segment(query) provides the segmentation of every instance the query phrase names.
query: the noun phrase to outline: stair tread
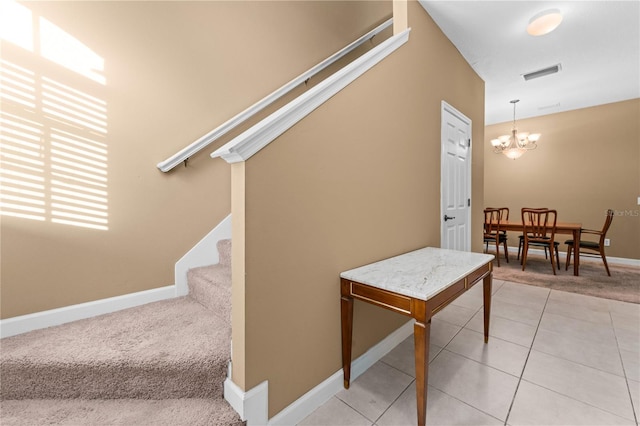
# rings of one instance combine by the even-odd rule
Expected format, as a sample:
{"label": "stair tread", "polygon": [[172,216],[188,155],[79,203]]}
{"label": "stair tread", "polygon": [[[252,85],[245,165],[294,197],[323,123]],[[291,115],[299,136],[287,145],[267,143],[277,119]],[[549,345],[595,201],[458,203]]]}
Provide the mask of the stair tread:
{"label": "stair tread", "polygon": [[188,277],[189,285],[191,285],[193,280],[224,287],[231,288],[231,269],[229,266],[220,264],[211,265],[193,268],[188,271]]}
{"label": "stair tread", "polygon": [[188,273],[188,279],[190,296],[196,300],[208,309],[214,312],[230,325],[231,323],[231,271],[228,266],[216,264],[192,269]]}
{"label": "stair tread", "polygon": [[214,313],[188,296],[145,305],[3,339],[0,355],[1,391],[2,397],[7,399],[40,398],[171,398],[208,397],[222,394],[222,383],[230,357],[230,326]]}
{"label": "stair tread", "polygon": [[[28,358],[31,363],[99,363],[106,359],[113,363],[120,361],[132,361],[142,363],[161,363],[173,357],[188,356],[193,359],[208,357],[214,352],[228,352],[228,345],[215,345],[219,341],[228,341],[231,329],[217,315],[189,297],[172,299],[156,302],[62,325],[39,330],[3,339],[0,360],[4,362],[11,360]],[[212,324],[221,325],[212,328]],[[203,337],[198,339],[193,336]]]}
{"label": "stair tread", "polygon": [[185,398],[181,399],[149,400],[139,399],[99,400],[68,399],[6,400],[0,402],[3,426],[20,426],[40,424],[73,425],[145,425],[206,426],[217,425],[221,426],[244,425],[238,415],[224,399]]}

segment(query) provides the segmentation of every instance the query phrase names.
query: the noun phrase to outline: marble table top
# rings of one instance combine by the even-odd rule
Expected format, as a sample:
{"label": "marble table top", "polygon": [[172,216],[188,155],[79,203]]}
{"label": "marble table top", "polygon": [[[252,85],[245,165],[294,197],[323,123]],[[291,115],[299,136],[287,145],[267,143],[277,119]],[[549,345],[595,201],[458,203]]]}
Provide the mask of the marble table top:
{"label": "marble table top", "polygon": [[425,301],[463,278],[471,272],[494,259],[495,255],[458,251],[431,247],[427,247],[343,272],[339,276],[343,278]]}

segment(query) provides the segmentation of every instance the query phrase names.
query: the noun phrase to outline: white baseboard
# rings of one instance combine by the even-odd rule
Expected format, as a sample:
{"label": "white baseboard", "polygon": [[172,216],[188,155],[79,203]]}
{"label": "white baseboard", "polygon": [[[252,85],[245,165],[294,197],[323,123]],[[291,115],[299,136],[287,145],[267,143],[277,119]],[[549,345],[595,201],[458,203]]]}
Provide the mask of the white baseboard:
{"label": "white baseboard", "polygon": [[[607,256],[607,263],[611,265],[616,265],[614,264],[620,265],[640,267],[640,259],[621,258],[617,257],[613,257]],[[599,258],[592,258],[580,256],[580,262],[586,261],[601,262],[603,261]]]}
{"label": "white baseboard", "polygon": [[167,286],[159,288],[88,302],[11,318],[0,320],[0,338],[13,336],[35,330],[71,322],[121,310],[153,302],[176,297],[176,286]]}
{"label": "white baseboard", "polygon": [[240,416],[243,421],[246,421],[248,426],[261,425],[267,425],[268,421],[268,382],[265,381],[253,388],[247,392],[242,391],[231,379],[227,378],[224,383],[224,398]]}
{"label": "white baseboard", "polygon": [[[267,421],[267,413],[262,409],[267,410],[268,404],[268,383],[264,382],[245,393],[229,379],[225,382],[225,398],[240,415],[242,419],[247,421],[247,426],[262,426],[266,425],[281,426],[297,424],[326,402],[343,388],[343,371],[340,369],[321,383],[302,396],[273,417]],[[355,379],[413,333],[414,320],[410,320],[362,355],[352,362],[351,375],[351,382]],[[259,401],[260,397],[264,401]]]}
{"label": "white baseboard", "polygon": [[176,284],[168,286],[69,306],[31,314],[0,320],[0,338],[8,337],[39,329],[45,328],[109,313],[149,303],[181,296],[188,295],[187,275],[188,269],[219,263],[217,244],[219,240],[231,238],[231,215],[228,215],[193,248],[178,261],[175,266],[175,276]]}
{"label": "white baseboard", "polygon": [[175,282],[178,296],[187,295],[189,291],[187,281],[187,274],[188,270],[193,268],[215,264],[219,263],[219,258],[217,246],[218,241],[231,238],[231,213],[225,218],[211,231],[181,258],[175,265]]}

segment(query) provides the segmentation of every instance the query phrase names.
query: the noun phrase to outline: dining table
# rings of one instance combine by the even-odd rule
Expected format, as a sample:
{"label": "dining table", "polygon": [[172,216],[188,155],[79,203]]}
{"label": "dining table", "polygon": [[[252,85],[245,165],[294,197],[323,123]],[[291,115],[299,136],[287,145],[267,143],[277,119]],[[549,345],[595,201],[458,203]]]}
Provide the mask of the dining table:
{"label": "dining table", "polygon": [[[573,272],[574,276],[579,276],[579,262],[580,240],[582,225],[581,223],[569,222],[557,222],[555,233],[558,234],[571,234],[574,242],[573,246],[574,248],[574,255]],[[499,226],[501,231],[507,231],[524,232],[524,226],[522,221],[501,220]]]}

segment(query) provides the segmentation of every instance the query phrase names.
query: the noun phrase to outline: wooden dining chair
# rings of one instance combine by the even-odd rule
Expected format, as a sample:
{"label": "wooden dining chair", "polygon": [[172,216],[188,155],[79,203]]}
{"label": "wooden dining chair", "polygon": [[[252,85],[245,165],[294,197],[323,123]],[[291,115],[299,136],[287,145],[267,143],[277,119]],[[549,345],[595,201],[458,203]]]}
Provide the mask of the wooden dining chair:
{"label": "wooden dining chair", "polygon": [[[549,249],[553,274],[556,275],[556,264],[559,264],[559,256],[558,247],[559,243],[555,241],[555,237],[557,217],[557,211],[548,209],[538,209],[522,208],[521,212],[522,214],[523,232],[524,238],[522,258],[522,270],[525,270],[529,246],[547,247]],[[554,251],[556,256],[554,257]]]}
{"label": "wooden dining chair", "polygon": [[[519,241],[517,256],[517,259],[520,260],[520,257],[522,249],[524,242],[524,234],[518,235]],[[548,249],[546,246],[544,247],[545,259],[548,259]],[[539,208],[534,208],[538,210],[541,209],[546,209],[545,207],[541,207]]]}
{"label": "wooden dining chair", "polygon": [[[583,254],[586,256],[600,256],[602,259],[608,276],[611,276],[606,259],[604,241],[606,237],[606,234],[611,224],[613,218],[614,212],[613,210],[609,209],[602,230],[581,229],[580,248],[580,254],[582,257],[584,249],[589,251]],[[571,255],[573,251],[574,244],[574,240],[571,239],[564,242],[568,247],[565,269],[566,271],[570,264]],[[583,240],[581,236],[585,234],[590,235],[598,235],[600,240],[596,241]]]}
{"label": "wooden dining chair", "polygon": [[496,258],[498,268],[500,265],[499,253],[501,244],[504,246],[505,258],[508,264],[509,261],[508,256],[507,237],[505,233],[501,232],[500,226],[501,220],[501,210],[496,208],[488,208],[484,210],[484,241],[488,252],[488,243],[495,244],[496,250]]}
{"label": "wooden dining chair", "polygon": [[[496,209],[500,211],[500,221],[502,225],[504,222],[509,220],[509,208],[505,207],[497,207],[499,208],[492,207],[488,207],[485,209]],[[488,241],[485,241],[485,253],[488,249]],[[500,229],[500,232],[506,235],[507,231],[503,229]]]}

